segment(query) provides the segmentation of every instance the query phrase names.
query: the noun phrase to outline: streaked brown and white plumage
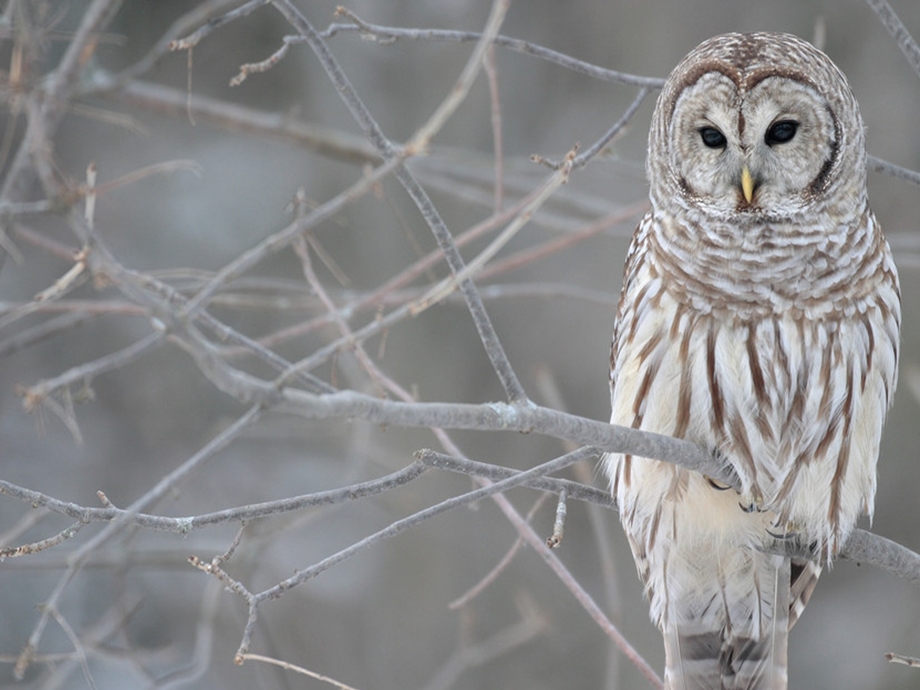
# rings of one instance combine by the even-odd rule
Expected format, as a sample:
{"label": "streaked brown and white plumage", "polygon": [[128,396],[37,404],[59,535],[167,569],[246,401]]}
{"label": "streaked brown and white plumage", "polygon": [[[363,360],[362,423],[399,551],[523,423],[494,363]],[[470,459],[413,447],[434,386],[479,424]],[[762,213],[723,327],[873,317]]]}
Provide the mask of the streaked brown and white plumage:
{"label": "streaked brown and white plumage", "polygon": [[734,471],[742,493],[672,464],[619,454],[606,457],[606,469],[650,604],[651,616],[665,637],[666,689],[786,689],[786,635],[810,596],[821,570],[819,563],[763,553],[778,539],[793,539],[816,550],[820,563],[833,557],[846,541],[860,514],[872,514],[881,428],[895,389],[900,318],[898,277],[887,243],[867,203],[864,129],[858,106],[844,76],[823,53],[790,34],[758,33],[720,35],[701,44],[674,69],[657,101],[649,138],[648,165],[651,209],[638,226],[628,254],[611,355],[612,423],[695,440]]}

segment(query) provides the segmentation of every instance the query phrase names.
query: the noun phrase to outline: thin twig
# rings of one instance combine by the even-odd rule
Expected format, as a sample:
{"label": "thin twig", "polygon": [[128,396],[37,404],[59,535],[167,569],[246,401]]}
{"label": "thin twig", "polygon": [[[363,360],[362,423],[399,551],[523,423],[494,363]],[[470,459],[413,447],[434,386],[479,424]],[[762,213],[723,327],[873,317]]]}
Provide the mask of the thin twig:
{"label": "thin twig", "polygon": [[[652,92],[650,87],[641,87],[637,95],[618,120],[593,144],[584,152],[576,157],[569,163],[574,170],[583,167],[607,146],[623,129],[630,121],[647,96]],[[555,170],[566,164],[565,159],[558,161],[549,160],[535,154],[532,159],[536,162]]]}
{"label": "thin twig", "polygon": [[917,76],[920,76],[920,48],[910,34],[887,0],[866,0],[868,5],[875,13],[882,24],[896,42]]}
{"label": "thin twig", "polygon": [[590,595],[573,576],[552,550],[547,547],[543,540],[522,517],[512,510],[506,497],[500,495],[498,504],[507,518],[515,527],[525,540],[543,559],[605,634],[609,637],[623,654],[657,690],[661,690],[662,682],[650,664],[639,654],[594,601]]}
{"label": "thin twig", "polygon": [[[607,69],[576,59],[564,54],[523,40],[515,39],[499,34],[494,39],[494,44],[519,53],[536,57],[599,80],[656,89],[664,85],[664,79],[645,77]],[[354,24],[331,24],[322,34],[322,38],[330,38],[338,33],[357,32],[366,37],[374,37],[389,40],[404,39],[413,40],[461,42],[481,41],[483,34],[474,32],[428,29],[408,29],[400,27],[387,27],[366,22],[349,10],[340,7],[340,12],[351,19]]]}
{"label": "thin twig", "polygon": [[[644,201],[607,215],[572,232],[520,251],[501,260],[494,262],[480,273],[480,278],[484,280],[505,272],[513,270],[556,254],[575,245],[643,212],[649,204]],[[482,292],[487,288],[481,288]]]}
{"label": "thin twig", "polygon": [[547,630],[549,623],[536,609],[533,603],[528,601],[523,597],[518,597],[518,606],[523,612],[520,620],[474,645],[464,645],[458,648],[432,679],[421,690],[446,690],[452,687],[463,673],[467,669],[479,667],[497,658],[526,643]]}
{"label": "thin twig", "polygon": [[248,660],[259,661],[270,664],[305,675],[343,690],[357,690],[352,686],[348,685],[332,678],[309,670],[300,666],[287,662],[262,655],[250,653],[244,653],[237,656],[238,663]]}
{"label": "thin twig", "polygon": [[[197,94],[191,105],[191,113],[199,124],[210,124],[234,132],[250,135],[268,136],[301,146],[318,154],[351,163],[378,165],[381,161],[380,155],[363,137],[343,130],[320,126],[294,117],[286,112],[268,112],[203,95]],[[118,100],[153,112],[157,112],[176,117],[187,114],[187,99],[185,91],[158,84],[140,81],[133,81],[111,95]]]}
{"label": "thin twig", "polygon": [[[275,0],[274,4],[310,45],[345,104],[370,141],[387,160],[399,162],[394,173],[419,210],[435,237],[454,276],[462,271],[465,264],[448,229],[427,194],[409,170],[403,165],[398,153],[377,124],[318,33],[302,14],[286,0]],[[424,152],[432,138],[463,99],[480,67],[485,52],[496,34],[507,7],[507,0],[495,0],[484,34],[450,93],[427,122],[423,124],[405,147],[406,152]],[[523,387],[515,373],[475,287],[469,279],[462,281],[459,286],[486,352],[505,390],[510,401],[523,401],[527,399]]]}
{"label": "thin twig", "polygon": [[459,76],[446,96],[428,119],[415,133],[406,148],[411,152],[423,152],[427,150],[436,133],[440,131],[464,100],[483,65],[489,50],[510,7],[510,0],[494,0],[482,35]]}
{"label": "thin twig", "polygon": [[291,244],[298,236],[338,213],[345,206],[372,190],[375,184],[401,164],[400,158],[392,158],[367,175],[362,177],[350,187],[280,231],[263,240],[215,273],[213,277],[187,303],[179,316],[180,320],[188,319],[202,309],[209,299],[229,281],[240,275],[273,253]]}
{"label": "thin twig", "polygon": [[[101,508],[83,506],[54,498],[0,479],[0,492],[34,506],[76,519],[81,525],[96,522],[111,522],[116,519],[125,520],[137,527],[186,535],[202,528],[233,522],[246,522],[322,506],[334,505],[388,492],[413,481],[431,468],[454,472],[494,481],[518,476],[521,471],[430,451],[425,451],[422,458],[397,471],[379,478],[334,489],[295,496],[190,516],[166,517],[109,506]],[[568,498],[587,502],[611,509],[616,508],[609,492],[569,480],[540,476],[521,482],[520,486],[550,493],[566,490]]]}
{"label": "thin twig", "polygon": [[[616,563],[621,562],[614,552],[614,541],[612,530],[616,529],[607,512],[601,506],[589,504],[587,514],[594,542],[594,551],[600,564],[599,579],[602,584],[603,597],[606,609],[613,620],[621,619],[622,606],[621,595],[623,591],[622,580]],[[537,373],[537,388],[541,398],[548,407],[568,411],[566,402],[558,386],[557,379],[548,367],[541,367]],[[615,687],[618,680],[621,657],[617,652],[615,645],[610,645],[606,654],[605,675],[606,682],[603,687]],[[590,485],[595,480],[596,464],[583,463],[573,466],[572,472],[577,480]],[[570,451],[574,449],[574,444],[569,441],[561,441],[562,450]],[[627,566],[631,574],[632,568]]]}
{"label": "thin twig", "polygon": [[95,187],[95,192],[101,195],[106,194],[114,190],[134,183],[140,180],[156,175],[169,175],[181,171],[190,172],[199,178],[203,175],[203,169],[200,164],[193,160],[185,159],[175,159],[145,166]]}
{"label": "thin twig", "polygon": [[[522,536],[518,536],[505,554],[488,573],[484,576],[472,587],[459,597],[451,601],[448,605],[449,610],[457,610],[467,605],[497,579],[500,574],[505,571],[521,548],[525,543]],[[540,495],[528,512],[525,520],[529,523],[550,494],[545,493]]]}
{"label": "thin twig", "polygon": [[[171,517],[154,515],[113,506],[101,508],[83,506],[54,498],[0,479],[0,492],[28,503],[78,520],[82,523],[124,521],[138,527],[186,535],[198,529],[233,522],[244,522],[283,514],[320,506],[333,505],[391,491],[416,479],[429,468],[424,462],[417,461],[400,470],[377,479],[350,485],[342,488],[296,496],[191,516]],[[580,492],[573,497],[582,498],[584,494]],[[544,488],[537,483],[534,488]]]}
{"label": "thin twig", "polygon": [[[387,527],[356,542],[332,555],[280,582],[274,586],[255,594],[250,602],[250,621],[254,623],[256,610],[261,602],[278,597],[288,590],[304,583],[321,573],[363,551],[368,547],[395,536],[423,521],[463,505],[467,505],[517,486],[527,480],[560,470],[591,455],[595,450],[588,448],[583,448],[532,468],[509,478],[451,498],[392,523]],[[248,622],[236,656],[238,658],[249,651],[252,627]]]}
{"label": "thin twig", "polygon": [[917,668],[920,668],[920,658],[912,657],[890,652],[884,654],[885,659],[893,663],[901,664]]}
{"label": "thin twig", "polygon": [[567,511],[566,504],[566,492],[563,488],[559,493],[553,531],[551,536],[547,539],[546,543],[549,548],[554,549],[560,546],[564,536],[564,525]]}
{"label": "thin twig", "polygon": [[489,86],[490,100],[490,110],[494,156],[494,201],[493,212],[500,213],[504,203],[504,155],[500,93],[494,46],[494,42],[488,49],[484,58],[483,69]]}
{"label": "thin twig", "polygon": [[410,314],[415,316],[442,300],[461,284],[469,280],[519,232],[529,221],[543,203],[562,185],[568,181],[575,155],[574,150],[567,155],[563,164],[539,189],[535,197],[496,238],[462,269],[428,291],[425,295],[410,306]]}
{"label": "thin twig", "polygon": [[916,185],[920,185],[920,172],[905,168],[873,156],[868,156],[868,169],[878,172],[889,175],[898,179],[904,180]]}
{"label": "thin twig", "polygon": [[74,654],[80,665],[86,683],[91,690],[96,690],[97,686],[91,673],[88,665],[85,647],[82,641],[61,613],[55,609],[52,609],[51,614],[55,620],[64,632],[74,648]]}
{"label": "thin twig", "polygon": [[41,104],[30,104],[27,130],[11,163],[0,192],[0,199],[9,202],[21,202],[28,194],[38,171],[38,178],[48,179],[51,175],[50,142],[66,110],[71,91],[76,87],[81,71],[94,52],[99,37],[114,17],[122,4],[120,0],[94,0],[82,15],[82,20],[53,72],[45,78]]}
{"label": "thin twig", "polygon": [[60,390],[79,382],[86,382],[105,373],[124,367],[152,351],[164,341],[164,332],[154,332],[118,351],[74,367],[54,378],[42,381],[34,386],[20,390],[25,409],[30,411]]}
{"label": "thin twig", "polygon": [[15,322],[40,310],[42,305],[53,302],[68,294],[82,284],[86,278],[84,274],[86,253],[82,251],[76,253],[73,258],[74,262],[68,270],[49,287],[36,294],[32,300],[11,309],[0,318],[0,328],[4,328]]}
{"label": "thin twig", "polygon": [[[349,318],[387,303],[387,298],[400,288],[412,282],[435,266],[444,256],[441,249],[436,249],[392,277],[375,290],[354,300],[341,309],[341,318]],[[501,213],[487,218],[464,232],[454,241],[458,248],[467,245],[502,224],[511,220],[532,203],[539,193],[539,188]],[[353,333],[354,342],[361,342],[383,332],[400,321],[411,316],[410,308],[403,296],[399,295],[396,300],[400,308],[383,318],[372,322]],[[307,333],[332,323],[334,316],[328,313],[300,324],[263,337],[260,342],[264,346],[275,345],[291,338],[300,337]],[[307,371],[325,362],[342,347],[349,346],[352,342],[342,339],[316,351],[293,367],[292,371]],[[488,286],[479,291],[489,291]]]}
{"label": "thin twig", "polygon": [[231,11],[223,12],[223,7],[231,4],[235,4],[240,0],[221,0],[210,3],[207,14],[217,11],[221,11],[220,15],[210,20],[189,36],[171,41],[167,46],[170,51],[190,50],[213,31],[233,21],[247,16],[260,7],[267,4],[271,0],[252,0]]}
{"label": "thin twig", "polygon": [[255,63],[246,63],[240,66],[239,71],[229,82],[230,86],[235,87],[239,86],[252,74],[258,74],[266,72],[271,69],[283,59],[287,54],[291,46],[295,44],[304,42],[302,37],[298,36],[285,36],[282,40],[282,45],[266,59]]}
{"label": "thin twig", "polygon": [[385,386],[382,374],[367,354],[362,344],[354,341],[352,331],[318,278],[313,268],[306,240],[302,237],[298,237],[293,246],[295,252],[301,260],[302,269],[307,282],[323,304],[339,331],[342,337],[351,339],[353,352],[363,368],[376,384],[382,393]]}
{"label": "thin twig", "polygon": [[573,163],[573,168],[577,169],[585,165],[608,146],[611,141],[628,125],[639,108],[652,91],[651,87],[643,86],[631,103],[616,122],[604,134],[601,138],[577,157]]}
{"label": "thin twig", "polygon": [[[20,519],[0,534],[0,548],[9,548],[7,545],[18,539],[24,534],[44,520],[52,511],[42,508],[36,507],[22,515]],[[2,487],[0,487],[0,493],[2,493]]]}
{"label": "thin twig", "polygon": [[[491,481],[498,481],[518,475],[521,471],[497,465],[475,461],[468,458],[441,454],[431,450],[424,450],[420,456],[420,462],[426,466],[467,475]],[[617,509],[610,492],[588,485],[575,482],[570,480],[541,476],[529,480],[520,486],[547,492],[554,495],[565,489],[568,498],[582,501],[608,509]]]}
{"label": "thin twig", "polygon": [[56,535],[40,541],[13,547],[0,548],[0,560],[9,557],[16,557],[33,554],[58,545],[63,542],[72,537],[83,527],[88,523],[82,522],[77,522],[63,530]]}
{"label": "thin twig", "polygon": [[[107,78],[102,72],[97,72],[94,79],[78,84],[75,95],[83,96],[108,93],[127,86],[154,68],[163,56],[171,52],[174,41],[199,27],[207,31],[209,27],[213,28],[213,22],[224,23],[219,20],[221,16],[233,17],[237,13],[245,11],[243,7],[228,12],[228,8],[239,4],[241,0],[205,0],[174,21],[160,36],[151,48],[139,60],[112,77]],[[247,4],[254,9],[265,2],[255,0]],[[183,89],[183,101],[187,94]]]}
{"label": "thin twig", "polygon": [[200,612],[197,618],[195,640],[190,662],[186,666],[177,668],[166,675],[159,678],[144,690],[169,690],[173,688],[186,688],[196,680],[202,677],[210,668],[213,657],[212,652],[217,629],[215,620],[220,608],[220,596],[225,590],[219,580],[215,579],[206,587],[201,600]]}
{"label": "thin twig", "polygon": [[51,611],[55,609],[66,588],[75,577],[88,557],[96,552],[100,546],[115,536],[125,527],[131,523],[131,518],[146,507],[157,502],[202,463],[237,437],[241,431],[260,417],[263,411],[261,407],[255,406],[242,415],[190,458],[164,477],[153,487],[130,505],[122,515],[118,516],[71,555],[66,572],[62,575],[51,594],[43,604],[41,615],[18,659],[14,669],[14,676],[21,679],[31,661],[41,639]]}

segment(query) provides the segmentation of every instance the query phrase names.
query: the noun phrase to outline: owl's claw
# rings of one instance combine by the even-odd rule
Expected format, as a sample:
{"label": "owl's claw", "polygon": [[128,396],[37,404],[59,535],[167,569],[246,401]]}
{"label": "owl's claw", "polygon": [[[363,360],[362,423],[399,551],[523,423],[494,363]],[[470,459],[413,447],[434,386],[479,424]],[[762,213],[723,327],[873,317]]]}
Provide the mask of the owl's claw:
{"label": "owl's claw", "polygon": [[801,527],[794,522],[778,519],[766,530],[769,535],[778,540],[788,542],[794,542],[802,548],[808,547],[801,542]]}
{"label": "owl's claw", "polygon": [[743,512],[747,513],[758,512],[762,512],[766,510],[763,498],[758,492],[752,492],[748,491],[741,494],[739,498],[739,506]]}

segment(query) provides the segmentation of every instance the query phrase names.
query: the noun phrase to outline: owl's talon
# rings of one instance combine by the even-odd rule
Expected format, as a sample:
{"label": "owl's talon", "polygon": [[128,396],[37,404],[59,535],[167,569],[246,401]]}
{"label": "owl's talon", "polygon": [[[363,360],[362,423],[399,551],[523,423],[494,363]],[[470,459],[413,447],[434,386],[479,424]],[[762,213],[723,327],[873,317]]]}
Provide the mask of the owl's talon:
{"label": "owl's talon", "polygon": [[794,541],[796,545],[804,550],[808,550],[807,545],[803,544],[801,540],[802,530],[800,525],[793,521],[789,521],[779,518],[766,530],[769,535],[778,540],[787,542]]}
{"label": "owl's talon", "polygon": [[745,492],[740,495],[739,502],[739,506],[744,513],[762,512],[765,510],[763,497],[759,493]]}

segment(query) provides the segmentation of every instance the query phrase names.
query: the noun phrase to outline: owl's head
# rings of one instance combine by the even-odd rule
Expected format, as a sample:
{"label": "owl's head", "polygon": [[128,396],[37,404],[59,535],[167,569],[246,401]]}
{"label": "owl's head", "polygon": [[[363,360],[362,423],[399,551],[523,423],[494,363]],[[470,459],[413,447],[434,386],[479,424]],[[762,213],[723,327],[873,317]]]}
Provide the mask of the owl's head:
{"label": "owl's head", "polygon": [[668,79],[657,102],[650,133],[648,167],[652,201],[661,209],[675,203],[709,217],[741,223],[794,221],[802,213],[849,217],[865,203],[865,136],[858,105],[843,74],[825,54],[793,35],[777,33],[725,34],[703,42],[680,62]]}

